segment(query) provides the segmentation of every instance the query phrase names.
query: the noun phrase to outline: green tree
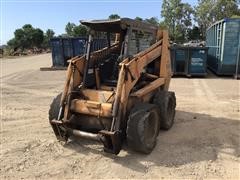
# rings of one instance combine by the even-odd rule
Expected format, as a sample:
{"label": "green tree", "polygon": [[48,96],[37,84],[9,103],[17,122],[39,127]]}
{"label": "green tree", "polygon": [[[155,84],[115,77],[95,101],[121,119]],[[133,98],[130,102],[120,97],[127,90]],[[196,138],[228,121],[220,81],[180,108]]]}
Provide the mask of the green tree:
{"label": "green tree", "polygon": [[232,18],[240,18],[240,15],[234,15],[232,16],[230,17]]}
{"label": "green tree", "polygon": [[17,43],[15,38],[10,39],[7,43],[7,46],[11,49],[13,49],[15,51],[18,47],[19,46],[18,43]]}
{"label": "green tree", "polygon": [[83,25],[80,24],[79,26],[75,26],[73,29],[73,36],[75,37],[86,36],[88,31],[87,27]]}
{"label": "green tree", "polygon": [[189,39],[188,34],[188,33],[191,29],[192,23],[192,16],[194,13],[194,11],[190,4],[186,3],[182,3],[181,6],[182,10],[181,14],[182,16],[180,22],[180,27],[182,34],[182,38],[180,38],[185,40]]}
{"label": "green tree", "polygon": [[66,34],[71,37],[71,35],[72,37],[74,33],[73,32],[74,27],[75,27],[77,26],[73,23],[68,22],[65,28]]}
{"label": "green tree", "polygon": [[153,17],[145,19],[142,18],[137,16],[136,18],[135,16],[135,20],[147,22],[154,25],[159,26],[159,21],[157,17]]}
{"label": "green tree", "polygon": [[50,39],[54,37],[55,32],[51,29],[47,29],[44,35],[44,41],[42,46],[45,48],[49,48],[50,46],[49,41],[50,43]]}
{"label": "green tree", "polygon": [[235,15],[237,16],[240,15],[240,10],[238,4],[240,3],[239,0],[199,0],[198,3],[198,4],[195,8],[196,11],[195,16],[195,20],[200,28],[201,32],[205,38],[206,30],[212,23],[213,23],[224,18],[229,18]]}
{"label": "green tree", "polygon": [[30,38],[25,36],[27,35],[26,34],[23,29],[16,29],[14,33],[14,38],[10,40],[9,41],[11,47],[25,49],[23,48],[27,48],[32,45],[28,43],[30,43]]}
{"label": "green tree", "polygon": [[15,38],[16,46],[22,49],[23,51],[23,49],[27,49],[33,46],[34,45],[33,41],[33,37],[34,29],[31,24],[25,24],[22,28],[18,29],[16,29],[14,33],[15,37],[13,38]]}
{"label": "green tree", "polygon": [[164,19],[164,22],[167,27],[168,27],[170,34],[170,35],[175,41],[176,37],[176,26],[178,23],[179,18],[180,20],[180,4],[181,0],[163,0],[162,7],[161,15]]}
{"label": "green tree", "polygon": [[159,21],[156,17],[152,17],[148,19],[145,19],[144,21],[154,25],[159,26]]}
{"label": "green tree", "polygon": [[201,33],[199,27],[195,26],[193,28],[188,31],[188,39],[191,40],[195,40],[202,39]]}
{"label": "green tree", "polygon": [[48,40],[49,40],[54,37],[55,33],[52,29],[47,29],[45,35],[47,39]]}
{"label": "green tree", "polygon": [[234,15],[240,15],[240,9],[238,7],[237,0],[217,0],[216,5],[214,9],[215,9],[215,14],[214,12],[215,17],[214,18],[216,21],[224,18],[229,18]]}
{"label": "green tree", "polygon": [[164,19],[164,24],[168,27],[170,34],[171,39],[176,40],[183,40],[185,37],[186,39],[186,35],[188,28],[190,28],[192,24],[192,18],[193,10],[191,6],[187,3],[182,3],[181,0],[163,0],[161,14]]}
{"label": "green tree", "polygon": [[44,34],[42,30],[38,28],[36,30],[35,28],[33,32],[32,33],[32,44],[35,48],[36,47],[40,48],[42,45],[44,38]]}
{"label": "green tree", "polygon": [[159,23],[159,27],[162,29],[167,29],[167,26],[164,21],[162,21]]}
{"label": "green tree", "polygon": [[198,24],[198,25],[200,28],[201,33],[205,36],[206,29],[214,22],[214,17],[215,5],[216,7],[214,0],[199,0],[198,3],[198,4],[195,8],[195,19]]}
{"label": "green tree", "polygon": [[135,19],[135,20],[142,21],[144,20],[142,18],[137,16]]}
{"label": "green tree", "polygon": [[88,28],[86,26],[82,25],[81,24],[77,26],[73,23],[68,22],[65,28],[66,33],[68,37],[75,37],[86,36],[88,31]]}
{"label": "green tree", "polygon": [[121,17],[117,14],[112,14],[107,18],[110,19],[119,19]]}
{"label": "green tree", "polygon": [[8,46],[14,49],[20,49],[22,50],[31,48],[36,47],[41,47],[41,46],[43,42],[44,37],[43,32],[41,29],[37,28],[36,29],[31,26],[33,25],[27,24],[22,27],[23,28],[17,29],[15,30],[14,34],[14,38],[8,41]]}

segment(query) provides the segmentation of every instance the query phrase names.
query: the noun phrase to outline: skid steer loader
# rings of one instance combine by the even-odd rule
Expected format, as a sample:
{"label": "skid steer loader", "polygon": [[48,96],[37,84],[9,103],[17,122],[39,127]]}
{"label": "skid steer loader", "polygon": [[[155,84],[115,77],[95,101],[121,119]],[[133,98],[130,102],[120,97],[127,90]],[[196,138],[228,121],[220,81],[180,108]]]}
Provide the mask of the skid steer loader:
{"label": "skid steer loader", "polygon": [[[96,140],[102,142],[106,152],[117,154],[120,152],[123,141],[126,140],[129,147],[136,151],[148,154],[152,151],[155,146],[157,137],[160,129],[169,130],[172,126],[174,121],[176,102],[175,93],[168,91],[171,76],[168,32],[160,29],[153,25],[139,21],[126,18],[112,20],[104,20],[82,21],[80,22],[90,28],[88,41],[86,45],[86,53],[82,56],[75,57],[70,60],[67,70],[67,76],[63,92],[54,98],[49,111],[49,121],[58,140],[67,141],[69,137],[74,136]],[[91,52],[92,38],[105,36],[108,41],[108,46],[98,51]]]}

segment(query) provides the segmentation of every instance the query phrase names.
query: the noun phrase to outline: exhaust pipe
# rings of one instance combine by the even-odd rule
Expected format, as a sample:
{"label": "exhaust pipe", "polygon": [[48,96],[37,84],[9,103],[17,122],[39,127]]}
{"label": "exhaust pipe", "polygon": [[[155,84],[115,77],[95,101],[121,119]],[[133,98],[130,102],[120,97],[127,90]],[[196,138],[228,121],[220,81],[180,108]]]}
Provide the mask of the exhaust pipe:
{"label": "exhaust pipe", "polygon": [[96,141],[101,141],[100,135],[98,134],[91,133],[78,130],[74,129],[68,129],[69,134],[72,135],[79,137],[88,139]]}

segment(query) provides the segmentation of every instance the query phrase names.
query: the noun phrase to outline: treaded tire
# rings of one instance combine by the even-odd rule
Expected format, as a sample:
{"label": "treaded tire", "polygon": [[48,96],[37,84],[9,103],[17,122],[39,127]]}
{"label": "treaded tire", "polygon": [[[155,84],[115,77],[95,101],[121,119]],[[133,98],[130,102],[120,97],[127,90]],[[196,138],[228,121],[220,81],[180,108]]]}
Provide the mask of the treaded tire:
{"label": "treaded tire", "polygon": [[55,119],[56,121],[58,118],[58,116],[60,108],[60,102],[62,94],[63,93],[61,93],[57,95],[53,100],[50,106],[49,113],[49,123],[50,123],[55,134],[58,140],[66,141],[67,139],[67,137],[63,134],[65,134],[59,127],[59,125],[53,124],[52,125],[51,120]]}
{"label": "treaded tire", "polygon": [[126,129],[128,146],[132,149],[139,152],[147,154],[151,153],[156,144],[156,139],[158,135],[159,129],[159,115],[158,108],[156,105],[144,103],[139,103],[141,104],[138,104],[131,110],[127,124],[127,131]]}
{"label": "treaded tire", "polygon": [[49,120],[57,119],[58,117],[59,112],[60,108],[60,102],[62,94],[63,93],[61,93],[57,95],[53,100],[50,106],[49,113]]}
{"label": "treaded tire", "polygon": [[174,122],[175,112],[176,104],[176,100],[175,93],[173,92],[163,91],[159,91],[155,96],[153,102],[155,104],[159,107],[160,121],[160,129],[167,130],[168,130],[173,126]]}

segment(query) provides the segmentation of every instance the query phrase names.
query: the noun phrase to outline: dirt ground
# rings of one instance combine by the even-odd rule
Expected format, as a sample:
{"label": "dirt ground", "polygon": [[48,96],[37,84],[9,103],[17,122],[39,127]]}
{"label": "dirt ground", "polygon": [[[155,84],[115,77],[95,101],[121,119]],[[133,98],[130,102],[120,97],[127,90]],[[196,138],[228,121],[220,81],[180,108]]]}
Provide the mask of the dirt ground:
{"label": "dirt ground", "polygon": [[166,132],[161,131],[154,151],[149,155],[143,155],[132,151],[125,145],[118,156],[103,152],[101,144],[84,140],[73,140],[64,145],[60,144],[56,139],[48,122],[48,110],[53,97],[62,91],[65,77],[65,71],[39,71],[40,67],[51,65],[51,58],[50,54],[14,59],[0,59],[2,67],[1,72],[1,127],[0,173],[1,179],[40,178],[44,179],[49,178],[55,179],[70,178],[84,179],[99,178],[161,179],[184,179],[188,178],[195,179],[215,178],[228,179],[240,179],[240,82],[231,78],[220,78],[213,76],[206,78],[173,78],[170,87],[176,93],[177,103],[175,123],[172,129]]}

